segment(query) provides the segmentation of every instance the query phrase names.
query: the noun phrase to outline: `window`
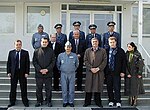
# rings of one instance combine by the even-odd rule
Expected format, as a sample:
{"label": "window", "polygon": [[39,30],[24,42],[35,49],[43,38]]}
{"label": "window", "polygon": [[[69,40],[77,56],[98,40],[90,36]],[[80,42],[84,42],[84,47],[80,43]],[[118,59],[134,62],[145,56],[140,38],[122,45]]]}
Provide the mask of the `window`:
{"label": "window", "polygon": [[34,33],[37,31],[37,27],[40,23],[41,24],[44,26],[44,30],[47,32],[49,32],[50,26],[50,7],[48,6],[28,6],[27,9],[27,33]]}
{"label": "window", "polygon": [[66,21],[67,18],[66,17],[66,12],[62,12],[61,15],[61,22],[63,26],[62,28],[62,32],[65,33],[66,33],[66,24],[67,26]]}
{"label": "window", "polygon": [[107,25],[108,21],[113,21],[113,14],[94,14],[94,23],[98,26],[97,29],[97,33],[102,34],[103,34],[103,33],[108,31],[108,29]]}
{"label": "window", "polygon": [[[144,8],[143,11],[143,34],[150,34],[150,30],[149,32],[150,26],[150,8]],[[137,7],[133,7],[132,12],[132,32],[133,34],[137,34],[138,30],[138,8]]]}
{"label": "window", "polygon": [[73,25],[72,25],[74,21],[80,21],[81,23],[81,25],[80,30],[81,30],[86,33],[85,34],[85,35],[88,34],[89,30],[88,27],[90,23],[90,14],[83,14],[71,13],[70,16],[70,29],[73,30],[74,30],[73,27]]}
{"label": "window", "polygon": [[0,33],[15,33],[15,6],[0,6],[0,25],[1,23],[0,29]]}

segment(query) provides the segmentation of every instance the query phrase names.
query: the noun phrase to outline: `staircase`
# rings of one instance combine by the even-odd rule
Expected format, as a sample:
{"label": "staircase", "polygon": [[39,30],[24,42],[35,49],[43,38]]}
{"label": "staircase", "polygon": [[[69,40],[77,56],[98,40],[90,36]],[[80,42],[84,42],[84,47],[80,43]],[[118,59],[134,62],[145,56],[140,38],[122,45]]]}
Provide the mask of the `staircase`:
{"label": "staircase", "polygon": [[[0,65],[0,107],[6,107],[8,105],[9,101],[10,81],[11,80],[7,77],[6,70],[6,62],[2,62],[1,60]],[[34,74],[34,68],[32,64],[31,65],[30,74],[28,78],[28,84],[27,82],[28,88],[28,95],[30,107],[34,107],[34,105],[36,102],[36,94],[35,92],[36,88]],[[144,85],[146,93],[144,95],[140,95],[138,98],[138,105],[141,106],[149,106],[150,102],[150,77],[145,77],[143,78],[144,82]],[[61,91],[52,91],[52,101],[53,107],[62,107],[62,98]],[[82,106],[84,103],[84,98],[85,96],[84,91],[79,91],[75,91],[75,107],[82,107]],[[20,88],[18,83],[17,92],[17,97],[16,106],[23,107],[24,107],[21,100],[21,93]],[[123,85],[124,80],[122,78],[122,87],[121,91],[122,97],[122,105],[124,106],[128,106],[128,98],[126,95],[125,97],[123,91],[124,83]],[[108,101],[107,100],[107,96],[106,85],[104,85],[104,91],[102,95],[102,102],[104,106],[107,106]],[[85,72],[82,73],[84,74],[83,82],[82,87],[83,85],[83,90],[84,90],[85,76]],[[91,105],[91,107],[95,107],[95,105]],[[85,71],[85,67],[84,70]]]}

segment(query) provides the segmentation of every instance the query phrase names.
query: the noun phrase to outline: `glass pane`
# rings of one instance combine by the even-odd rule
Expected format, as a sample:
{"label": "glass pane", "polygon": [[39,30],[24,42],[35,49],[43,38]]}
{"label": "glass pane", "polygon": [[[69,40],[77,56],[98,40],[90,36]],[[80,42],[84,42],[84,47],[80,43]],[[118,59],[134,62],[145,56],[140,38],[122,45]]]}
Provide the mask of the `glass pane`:
{"label": "glass pane", "polygon": [[49,32],[50,22],[50,7],[48,6],[28,6],[27,9],[27,33],[34,33],[38,30],[37,29],[38,24],[42,24],[44,26],[44,30],[47,32]]}
{"label": "glass pane", "polygon": [[63,4],[61,8],[63,10],[67,10],[67,5],[65,4]]}
{"label": "glass pane", "polygon": [[66,21],[66,12],[62,12],[61,14],[62,16],[61,20],[62,26],[63,24],[62,31],[63,33],[67,33],[66,30],[66,24],[67,26]]}
{"label": "glass pane", "polygon": [[143,11],[143,33],[146,34],[150,34],[150,8],[144,8]]}
{"label": "glass pane", "polygon": [[84,10],[89,11],[87,10],[92,11],[90,10],[97,11],[115,11],[115,6],[111,6],[101,5],[69,5],[69,10]]}
{"label": "glass pane", "polygon": [[117,6],[117,11],[122,11],[122,6]]}
{"label": "glass pane", "polygon": [[15,6],[0,6],[0,25],[1,23],[0,29],[0,33],[15,33]]}
{"label": "glass pane", "polygon": [[133,34],[137,34],[138,28],[138,8],[137,7],[133,7],[132,12],[132,32]]}
{"label": "glass pane", "polygon": [[80,30],[85,32],[85,36],[89,31],[88,27],[90,23],[90,14],[81,14],[71,13],[70,16],[70,29],[73,30],[73,25],[72,25],[74,21],[80,21],[81,23]]}
{"label": "glass pane", "polygon": [[107,25],[108,21],[112,21],[113,19],[113,15],[111,14],[95,14],[94,17],[94,23],[98,26],[97,29],[97,33],[101,34],[107,32],[108,30],[108,29]]}

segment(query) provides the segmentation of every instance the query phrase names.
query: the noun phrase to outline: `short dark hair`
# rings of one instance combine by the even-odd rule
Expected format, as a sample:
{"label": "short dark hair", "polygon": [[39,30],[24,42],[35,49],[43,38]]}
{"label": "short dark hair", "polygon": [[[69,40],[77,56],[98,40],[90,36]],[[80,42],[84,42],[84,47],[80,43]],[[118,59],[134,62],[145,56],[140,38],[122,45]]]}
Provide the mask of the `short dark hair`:
{"label": "short dark hair", "polygon": [[42,38],[41,40],[42,42],[42,39],[45,40],[49,41],[48,38]]}
{"label": "short dark hair", "polygon": [[109,37],[108,41],[109,40],[113,40],[117,41],[116,37],[113,36]]}
{"label": "short dark hair", "polygon": [[22,43],[22,41],[18,39],[13,43],[19,42]]}

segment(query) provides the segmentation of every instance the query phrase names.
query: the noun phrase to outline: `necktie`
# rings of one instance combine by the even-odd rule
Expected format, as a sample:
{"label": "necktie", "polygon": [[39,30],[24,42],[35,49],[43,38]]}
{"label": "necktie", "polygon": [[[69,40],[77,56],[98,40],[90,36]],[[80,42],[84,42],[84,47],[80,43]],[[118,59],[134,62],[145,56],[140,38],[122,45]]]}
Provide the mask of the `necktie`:
{"label": "necktie", "polygon": [[16,70],[20,69],[19,68],[19,51],[17,51],[16,58]]}
{"label": "necktie", "polygon": [[78,52],[78,41],[79,40],[75,39],[76,51],[77,54]]}

